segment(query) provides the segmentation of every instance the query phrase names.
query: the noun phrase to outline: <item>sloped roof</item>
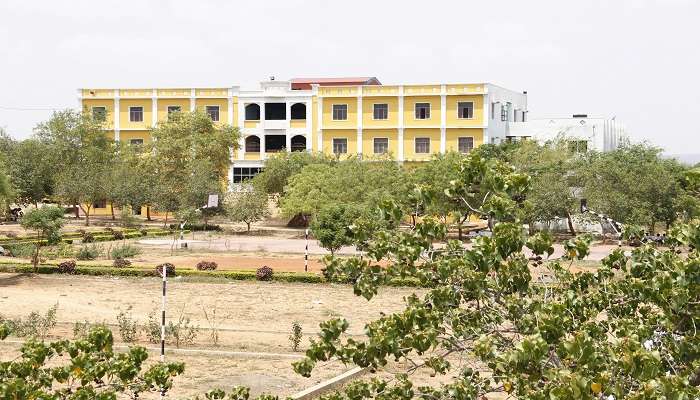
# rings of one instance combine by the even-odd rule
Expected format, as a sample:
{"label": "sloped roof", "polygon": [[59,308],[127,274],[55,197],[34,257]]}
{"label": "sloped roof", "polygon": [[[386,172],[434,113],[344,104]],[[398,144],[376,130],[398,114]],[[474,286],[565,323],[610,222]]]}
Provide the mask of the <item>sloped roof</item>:
{"label": "sloped roof", "polygon": [[311,89],[311,84],[317,84],[321,86],[332,86],[355,85],[382,85],[376,77],[337,77],[335,78],[294,78],[290,80],[292,89],[299,90],[306,90]]}

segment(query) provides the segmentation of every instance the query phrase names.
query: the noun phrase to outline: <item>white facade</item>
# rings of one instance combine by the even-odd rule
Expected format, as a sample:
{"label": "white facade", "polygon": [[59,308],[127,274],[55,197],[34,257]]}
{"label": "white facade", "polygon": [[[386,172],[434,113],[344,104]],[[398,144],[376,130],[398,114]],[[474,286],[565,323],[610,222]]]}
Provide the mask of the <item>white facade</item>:
{"label": "white facade", "polygon": [[517,140],[526,138],[533,139],[543,142],[559,138],[587,142],[587,149],[605,152],[614,150],[627,140],[627,133],[624,125],[615,118],[595,117],[589,117],[585,115],[575,115],[569,118],[550,118],[529,120],[525,122],[516,122],[511,124],[507,137],[512,140]]}
{"label": "white facade", "polygon": [[485,118],[487,122],[487,128],[484,134],[484,144],[488,143],[497,144],[505,141],[507,137],[511,136],[510,130],[513,125],[527,120],[527,92],[518,92],[506,89],[493,84],[488,84],[487,92],[484,104],[485,110]]}

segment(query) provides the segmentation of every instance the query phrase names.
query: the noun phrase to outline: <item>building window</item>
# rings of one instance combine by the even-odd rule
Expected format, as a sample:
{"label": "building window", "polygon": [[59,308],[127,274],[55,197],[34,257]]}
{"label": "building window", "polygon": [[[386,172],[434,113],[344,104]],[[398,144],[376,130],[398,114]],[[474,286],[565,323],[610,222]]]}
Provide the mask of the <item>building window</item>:
{"label": "building window", "polygon": [[384,154],[388,153],[389,147],[389,142],[388,138],[374,138],[373,143],[373,150],[374,154]]}
{"label": "building window", "polygon": [[130,122],[142,122],[143,120],[143,107],[129,107],[129,118]]}
{"label": "building window", "polygon": [[347,104],[333,104],[332,107],[332,119],[335,120],[347,120],[347,108],[348,108]]}
{"label": "building window", "polygon": [[92,117],[94,121],[102,122],[106,121],[106,107],[92,107]]}
{"label": "building window", "polygon": [[508,110],[507,106],[502,104],[501,107],[501,121],[506,122],[504,121],[508,121]]}
{"label": "building window", "polygon": [[220,110],[219,106],[205,106],[205,111],[212,121],[217,122],[220,120]]}
{"label": "building window", "polygon": [[373,104],[373,119],[378,120],[384,120],[388,119],[388,104]]}
{"label": "building window", "polygon": [[234,167],[232,172],[233,183],[241,183],[247,180],[252,178],[261,172],[262,172],[262,168],[258,167]]}
{"label": "building window", "polygon": [[526,122],[526,111],[522,111],[522,122]]}
{"label": "building window", "polygon": [[474,147],[474,141],[473,137],[459,137],[458,140],[458,151],[465,154],[470,152]]}
{"label": "building window", "polygon": [[135,139],[130,139],[129,144],[132,146],[140,146],[144,144],[144,140],[139,138]]}
{"label": "building window", "polygon": [[245,152],[250,153],[260,152],[261,146],[261,141],[259,137],[257,136],[248,136],[245,140]]}
{"label": "building window", "polygon": [[415,119],[429,119],[430,117],[430,103],[415,103]]}
{"label": "building window", "polygon": [[495,114],[496,104],[497,103],[493,102],[491,104],[491,109],[490,111],[491,115],[491,119],[495,119]]}
{"label": "building window", "polygon": [[171,115],[172,114],[181,112],[181,107],[179,106],[168,106],[167,109],[167,116],[168,120],[170,119]]}
{"label": "building window", "polygon": [[345,138],[333,138],[332,141],[332,149],[334,154],[345,154],[348,152],[347,143],[347,139]]}
{"label": "building window", "polygon": [[290,113],[291,114],[290,118],[293,120],[305,120],[306,118],[306,104],[304,103],[296,103],[291,106]]}
{"label": "building window", "polygon": [[474,108],[473,102],[458,102],[458,118],[461,119],[471,119],[473,118],[473,114]]}
{"label": "building window", "polygon": [[253,103],[245,106],[245,120],[255,121],[259,121],[260,119],[260,106],[257,104]]}
{"label": "building window", "polygon": [[425,154],[430,153],[430,138],[415,138],[415,153],[418,154]]}

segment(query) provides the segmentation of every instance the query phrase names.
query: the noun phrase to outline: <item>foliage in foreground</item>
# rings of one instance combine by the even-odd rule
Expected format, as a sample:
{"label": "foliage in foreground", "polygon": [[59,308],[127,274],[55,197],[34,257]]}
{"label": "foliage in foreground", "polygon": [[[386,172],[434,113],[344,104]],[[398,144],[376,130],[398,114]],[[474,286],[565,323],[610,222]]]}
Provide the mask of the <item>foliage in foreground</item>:
{"label": "foliage in foreground", "polygon": [[[405,310],[387,315],[365,325],[366,341],[345,335],[350,324],[344,319],[333,319],[321,324],[321,333],[308,349],[305,359],[294,363],[295,371],[307,377],[318,363],[333,359],[375,370],[394,360],[406,361],[407,369],[390,380],[377,379],[352,383],[342,392],[330,395],[325,399],[478,399],[495,394],[511,395],[519,399],[693,399],[700,395],[700,337],[696,334],[700,319],[700,223],[676,226],[672,233],[674,249],[657,249],[648,245],[634,249],[630,257],[618,249],[611,253],[596,272],[571,272],[569,262],[587,257],[590,238],[584,235],[564,243],[565,257],[540,264],[540,257],[548,258],[553,252],[551,237],[546,232],[526,237],[521,224],[522,206],[529,181],[493,161],[486,161],[472,155],[461,163],[459,179],[446,188],[447,194],[463,202],[464,207],[497,220],[492,237],[479,237],[470,249],[453,240],[443,249],[432,244],[445,238],[446,226],[435,219],[426,218],[409,231],[378,230],[368,238],[363,226],[356,226],[355,233],[366,245],[364,258],[328,258],[326,275],[334,279],[353,282],[354,293],[371,300],[383,284],[397,277],[414,277],[432,288],[423,296],[408,296]],[[391,225],[403,217],[399,206],[386,202],[379,213]],[[411,375],[421,369],[443,377],[413,384]],[[529,259],[521,250],[525,246],[535,255]],[[534,282],[531,267],[539,271]],[[389,265],[380,268],[379,260]]]}

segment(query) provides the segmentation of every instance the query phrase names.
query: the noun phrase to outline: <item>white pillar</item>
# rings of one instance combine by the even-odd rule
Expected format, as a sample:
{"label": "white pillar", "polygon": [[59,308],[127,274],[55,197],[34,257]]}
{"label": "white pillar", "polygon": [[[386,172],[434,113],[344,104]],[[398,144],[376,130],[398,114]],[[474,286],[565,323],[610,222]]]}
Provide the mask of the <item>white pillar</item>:
{"label": "white pillar", "polygon": [[245,135],[244,123],[245,113],[245,105],[242,99],[239,96],[238,101],[238,125],[241,136],[239,140],[238,159],[243,160],[244,159],[245,147],[244,135]]}
{"label": "white pillar", "polygon": [[286,144],[285,144],[287,152],[291,152],[291,135],[290,131],[291,125],[290,123],[291,119],[291,105],[293,104],[288,101],[286,103],[286,125],[285,134]]}
{"label": "white pillar", "polygon": [[318,111],[317,120],[318,118],[317,127],[317,143],[318,151],[321,152],[323,151],[323,98],[319,96],[318,99],[318,106],[317,104]]}
{"label": "white pillar", "polygon": [[114,92],[114,118],[113,116],[114,122],[114,141],[120,141],[120,98],[119,89],[115,89]]}
{"label": "white pillar", "polygon": [[363,151],[362,152],[363,145],[363,99],[362,97],[363,93],[362,86],[358,86],[357,109],[357,153],[361,158]]}
{"label": "white pillar", "polygon": [[191,90],[190,99],[190,112],[194,112],[195,110],[195,103],[196,93],[196,89],[192,88]]}
{"label": "white pillar", "polygon": [[312,99],[308,99],[306,103],[306,134],[305,132],[306,140],[306,150],[310,152],[312,149],[312,108],[313,106]]}
{"label": "white pillar", "polygon": [[446,85],[441,85],[441,94],[440,99],[441,103],[440,108],[441,108],[440,119],[440,153],[445,153],[446,149],[446,116],[447,112],[446,101]]}
{"label": "white pillar", "polygon": [[260,159],[263,160],[264,160],[266,155],[265,148],[265,135],[264,131],[261,131],[260,136]]}
{"label": "white pillar", "polygon": [[404,87],[399,85],[398,108],[398,161],[402,162],[404,159]]}
{"label": "white pillar", "polygon": [[154,127],[157,125],[158,119],[158,109],[157,90],[153,88],[152,93],[152,117],[151,126]]}

